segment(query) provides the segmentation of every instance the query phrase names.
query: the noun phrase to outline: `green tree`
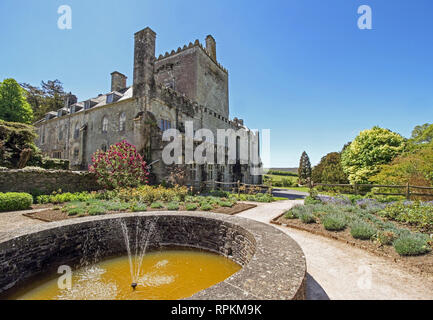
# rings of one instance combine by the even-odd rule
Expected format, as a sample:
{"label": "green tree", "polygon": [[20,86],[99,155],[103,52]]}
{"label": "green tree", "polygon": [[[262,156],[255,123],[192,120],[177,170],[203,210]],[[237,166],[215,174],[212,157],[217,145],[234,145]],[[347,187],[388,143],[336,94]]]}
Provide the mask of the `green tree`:
{"label": "green tree", "polygon": [[312,180],[317,183],[334,184],[343,184],[348,183],[348,179],[347,175],[343,170],[341,163],[341,153],[337,152],[332,152],[323,157],[318,165],[315,166],[312,171]]}
{"label": "green tree", "polygon": [[391,162],[394,158],[402,153],[405,147],[405,139],[397,133],[376,126],[371,129],[362,131],[348,147],[343,151],[341,163],[344,171],[348,176],[350,183],[368,183],[370,177],[376,174],[380,171],[380,166]]}
{"label": "green tree", "polygon": [[427,124],[416,126],[412,132],[411,141],[415,143],[416,144],[429,143],[433,141],[433,124],[425,123]]}
{"label": "green tree", "polygon": [[370,181],[381,184],[401,185],[407,183],[414,185],[427,186],[431,186],[433,183],[433,145],[429,144],[411,153],[406,153],[397,157],[389,164],[381,166],[379,173],[370,178]]}
{"label": "green tree", "polygon": [[298,170],[299,182],[302,185],[308,183],[308,182],[311,178],[312,169],[311,168],[311,163],[307,153],[304,151],[301,156]]}
{"label": "green tree", "polygon": [[33,113],[32,109],[27,101],[25,96],[25,92],[15,80],[10,78],[11,79],[6,79],[2,82],[0,82],[0,119],[11,122],[31,123],[33,119]]}
{"label": "green tree", "polygon": [[57,80],[48,80],[47,82],[43,81],[41,83],[41,88],[33,86],[27,83],[21,83],[22,88],[26,90],[26,97],[32,108],[34,113],[35,119],[39,120],[45,116],[45,114],[51,111],[56,111],[60,109],[64,106],[64,101],[66,94],[64,90],[62,82],[56,79]]}

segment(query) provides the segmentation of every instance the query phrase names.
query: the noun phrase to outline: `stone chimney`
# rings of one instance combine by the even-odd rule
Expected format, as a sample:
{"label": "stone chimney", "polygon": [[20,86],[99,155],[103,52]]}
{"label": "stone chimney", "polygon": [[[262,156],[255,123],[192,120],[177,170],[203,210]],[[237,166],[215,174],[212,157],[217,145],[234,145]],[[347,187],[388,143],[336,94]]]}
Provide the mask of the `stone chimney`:
{"label": "stone chimney", "polygon": [[76,103],[77,103],[77,97],[70,92],[70,93],[67,94],[64,99],[64,106],[65,108],[69,108],[72,105]]}
{"label": "stone chimney", "polygon": [[209,34],[206,38],[206,49],[210,54],[210,55],[214,61],[217,61],[216,52],[216,42],[214,38],[210,35]]}
{"label": "stone chimney", "polygon": [[154,74],[155,50],[156,33],[148,27],[136,33],[135,32],[134,40],[135,38],[134,53],[134,70],[133,85],[134,89],[133,96],[143,96],[148,95],[155,85]]}
{"label": "stone chimney", "polygon": [[115,71],[111,73],[111,91],[119,91],[126,88],[127,86],[127,77],[121,73],[117,71]]}

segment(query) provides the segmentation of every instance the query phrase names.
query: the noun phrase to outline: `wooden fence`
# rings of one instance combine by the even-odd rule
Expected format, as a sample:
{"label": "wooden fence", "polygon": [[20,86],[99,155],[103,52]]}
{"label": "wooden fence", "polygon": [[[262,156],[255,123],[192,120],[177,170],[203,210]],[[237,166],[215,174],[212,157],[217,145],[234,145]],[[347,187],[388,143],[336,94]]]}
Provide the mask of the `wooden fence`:
{"label": "wooden fence", "polygon": [[[405,196],[409,201],[412,196],[427,197],[433,197],[433,187],[417,186],[413,186],[408,183],[405,185],[389,185],[355,184],[331,184],[313,183],[313,182],[309,184],[310,189],[318,186],[327,187],[346,187],[352,190],[352,194],[359,195],[366,193],[361,190],[376,188],[384,188],[402,190],[402,192],[388,193],[379,192],[381,193],[375,193],[376,195],[395,196]],[[418,190],[427,190],[432,192],[428,193],[415,192]],[[414,191],[411,190],[414,189]]]}

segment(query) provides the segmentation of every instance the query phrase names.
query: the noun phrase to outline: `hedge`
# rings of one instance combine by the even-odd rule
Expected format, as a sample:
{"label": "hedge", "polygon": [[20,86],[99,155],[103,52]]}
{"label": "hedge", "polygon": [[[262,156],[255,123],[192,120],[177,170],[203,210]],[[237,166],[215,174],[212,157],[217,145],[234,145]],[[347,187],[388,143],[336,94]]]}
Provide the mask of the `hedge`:
{"label": "hedge", "polygon": [[26,193],[0,193],[0,212],[11,211],[15,211],[29,209],[33,203],[33,198],[30,194]]}

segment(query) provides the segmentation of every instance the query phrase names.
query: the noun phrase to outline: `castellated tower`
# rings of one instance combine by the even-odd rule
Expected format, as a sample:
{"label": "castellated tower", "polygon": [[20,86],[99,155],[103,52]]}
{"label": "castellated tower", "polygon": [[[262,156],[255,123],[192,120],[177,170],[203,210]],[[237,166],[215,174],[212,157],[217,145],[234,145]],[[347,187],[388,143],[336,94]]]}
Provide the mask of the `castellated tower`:
{"label": "castellated tower", "polygon": [[134,92],[133,93],[135,97],[142,97],[151,93],[155,85],[154,74],[155,52],[156,33],[148,27],[136,33],[135,34],[134,61],[133,88]]}
{"label": "castellated tower", "polygon": [[206,49],[210,54],[211,58],[216,62],[217,61],[216,52],[216,42],[212,35],[208,35],[206,38]]}

